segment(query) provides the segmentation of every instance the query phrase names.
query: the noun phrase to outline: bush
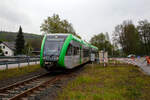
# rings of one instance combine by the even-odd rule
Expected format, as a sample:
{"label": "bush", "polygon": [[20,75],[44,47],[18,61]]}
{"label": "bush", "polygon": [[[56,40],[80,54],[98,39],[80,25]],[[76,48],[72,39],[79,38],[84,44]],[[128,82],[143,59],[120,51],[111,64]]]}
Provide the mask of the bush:
{"label": "bush", "polygon": [[4,54],[1,48],[0,49],[0,56],[4,56]]}

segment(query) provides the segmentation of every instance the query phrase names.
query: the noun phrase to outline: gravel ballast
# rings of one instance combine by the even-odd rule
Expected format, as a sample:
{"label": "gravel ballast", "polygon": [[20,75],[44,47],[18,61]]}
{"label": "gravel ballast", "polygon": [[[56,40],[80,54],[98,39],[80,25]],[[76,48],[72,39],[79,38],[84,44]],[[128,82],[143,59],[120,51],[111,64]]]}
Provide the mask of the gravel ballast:
{"label": "gravel ballast", "polygon": [[56,83],[51,84],[46,88],[45,89],[45,90],[39,92],[41,93],[37,93],[32,96],[28,96],[30,97],[27,99],[32,100],[55,100],[57,97],[59,92],[61,92],[61,91],[67,84],[69,82],[72,80],[74,80],[79,74],[80,76],[80,74],[84,69],[84,67],[82,67],[77,70],[78,71],[73,72],[73,75],[67,77],[63,77],[62,79],[55,82]]}
{"label": "gravel ballast", "polygon": [[[39,93],[35,93],[31,94],[32,95],[28,97],[28,100],[55,100],[53,99],[57,98],[58,91],[59,92],[61,92],[62,88],[66,86],[66,84],[72,80],[74,80],[76,77],[77,76],[84,70],[84,66],[82,67],[77,68],[77,70],[71,73],[74,73],[70,75],[72,76],[68,76],[68,73],[66,73],[64,74],[68,77],[63,77],[63,78],[57,81],[56,82],[49,85],[43,90],[41,91],[36,91]],[[2,80],[0,80],[0,88],[5,87],[9,85],[11,85],[17,82],[22,81],[35,76],[45,74],[43,73],[47,73],[47,71],[45,69],[41,68],[37,70],[37,71],[29,73],[25,75],[15,77]]]}
{"label": "gravel ballast", "polygon": [[45,69],[41,68],[37,70],[38,71],[28,73],[28,74],[23,75],[11,78],[0,80],[0,88],[5,87],[9,85],[11,85],[17,82],[22,81],[35,76],[40,75],[41,75],[47,72]]}

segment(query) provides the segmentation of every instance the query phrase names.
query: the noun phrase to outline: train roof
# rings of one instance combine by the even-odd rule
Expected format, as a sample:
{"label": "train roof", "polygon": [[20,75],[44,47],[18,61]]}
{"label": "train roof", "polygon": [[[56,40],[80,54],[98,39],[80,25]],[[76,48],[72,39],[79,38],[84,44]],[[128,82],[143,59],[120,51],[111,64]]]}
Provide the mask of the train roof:
{"label": "train roof", "polygon": [[91,46],[91,47],[98,50],[98,48],[96,46],[92,45]]}
{"label": "train roof", "polygon": [[47,36],[52,35],[62,35],[67,36],[71,34],[68,33],[54,33],[50,34],[46,34]]}
{"label": "train roof", "polygon": [[90,44],[89,43],[89,47],[93,48],[97,50],[99,49],[95,46]]}
{"label": "train roof", "polygon": [[47,36],[51,36],[49,35],[53,36],[57,35],[58,36],[68,36],[74,40],[79,42],[84,45],[88,47],[94,48],[94,49],[98,50],[98,48],[97,47],[86,42],[80,39],[72,34],[66,33],[55,33],[51,34],[46,34]]}

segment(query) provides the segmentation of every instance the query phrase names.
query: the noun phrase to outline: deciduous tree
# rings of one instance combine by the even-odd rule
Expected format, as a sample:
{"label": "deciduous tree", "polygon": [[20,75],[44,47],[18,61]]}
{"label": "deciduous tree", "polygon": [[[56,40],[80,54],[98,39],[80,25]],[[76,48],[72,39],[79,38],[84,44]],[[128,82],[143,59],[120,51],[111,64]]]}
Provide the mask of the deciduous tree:
{"label": "deciduous tree", "polygon": [[60,18],[58,14],[53,14],[53,16],[52,17],[48,17],[47,20],[46,18],[40,27],[42,32],[47,33],[52,33],[50,34],[57,33],[69,33],[75,35],[80,38],[82,38],[78,35],[77,35],[71,23],[69,23],[66,19],[62,20]]}
{"label": "deciduous tree", "polygon": [[0,56],[4,56],[4,54],[1,48],[0,49]]}
{"label": "deciduous tree", "polygon": [[133,21],[128,20],[126,21],[124,21],[121,25],[117,25],[115,28],[115,30],[113,34],[114,34],[113,37],[113,41],[116,43],[120,44],[120,45],[122,48],[124,53],[127,54],[139,54],[140,50],[139,52],[140,48],[139,50],[140,44],[140,39],[137,29],[133,23],[131,22]]}
{"label": "deciduous tree", "polygon": [[24,50],[24,53],[27,55],[31,55],[33,50],[33,49],[30,43],[28,42],[26,42]]}
{"label": "deciduous tree", "polygon": [[139,34],[140,34],[141,46],[143,53],[144,54],[148,55],[149,53],[150,55],[149,50],[150,52],[150,22],[147,21],[149,20],[142,20],[137,23],[139,23],[137,27]]}
{"label": "deciduous tree", "polygon": [[110,41],[107,40],[109,40],[108,37],[109,37],[107,32],[106,35],[102,33],[101,33],[97,35],[96,35],[91,38],[90,43],[95,46],[98,47],[99,50],[103,50],[108,52],[109,55],[112,55],[112,50],[113,46],[111,45]]}

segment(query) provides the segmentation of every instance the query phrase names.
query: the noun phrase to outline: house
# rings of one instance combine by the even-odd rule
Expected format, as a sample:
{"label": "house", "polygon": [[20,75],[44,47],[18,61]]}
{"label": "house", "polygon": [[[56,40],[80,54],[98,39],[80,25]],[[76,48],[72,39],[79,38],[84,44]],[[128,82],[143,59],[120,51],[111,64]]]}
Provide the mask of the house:
{"label": "house", "polygon": [[15,42],[0,42],[0,47],[3,52],[5,56],[14,56],[15,48]]}

